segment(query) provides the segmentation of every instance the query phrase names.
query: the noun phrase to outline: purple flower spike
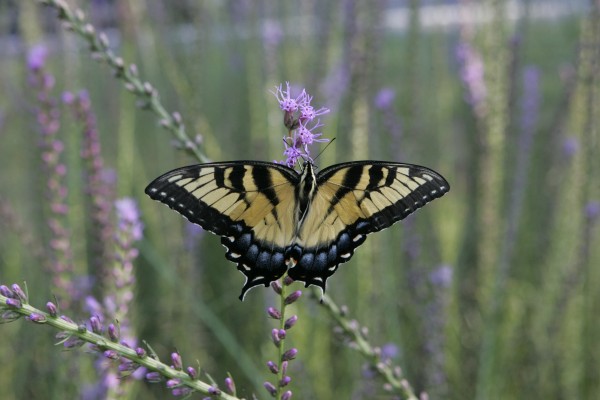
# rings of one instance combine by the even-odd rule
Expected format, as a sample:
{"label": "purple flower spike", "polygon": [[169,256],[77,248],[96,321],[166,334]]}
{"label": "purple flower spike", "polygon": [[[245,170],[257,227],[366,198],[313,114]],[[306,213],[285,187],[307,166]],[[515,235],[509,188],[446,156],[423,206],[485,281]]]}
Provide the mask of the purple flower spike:
{"label": "purple flower spike", "polygon": [[282,355],[282,361],[289,361],[295,358],[298,352],[299,351],[295,348],[292,348],[288,350]]}
{"label": "purple flower spike", "polygon": [[232,395],[235,395],[236,391],[235,383],[231,377],[227,377],[226,379],[225,377],[225,387],[227,392]]}
{"label": "purple flower spike", "polygon": [[112,350],[107,350],[103,353],[106,358],[110,359],[115,360],[119,358],[119,354],[116,352]]}
{"label": "purple flower spike", "polygon": [[273,397],[276,396],[277,392],[277,390],[275,386],[272,383],[268,382],[264,382],[264,384],[263,384],[265,388]]}
{"label": "purple flower spike", "polygon": [[178,353],[174,352],[171,355],[171,359],[173,364],[173,368],[180,370],[182,369],[182,361],[181,357]]}
{"label": "purple flower spike", "polygon": [[289,295],[284,301],[285,305],[289,305],[293,303],[299,299],[302,294],[302,291],[298,290]]}
{"label": "purple flower spike", "polygon": [[281,400],[290,400],[292,397],[292,392],[288,390],[289,391],[287,391],[282,395]]}
{"label": "purple flower spike", "polygon": [[142,347],[137,347],[135,350],[137,356],[141,358],[143,358],[147,355],[145,349],[141,348]]}
{"label": "purple flower spike", "polygon": [[208,390],[209,394],[213,396],[217,396],[221,395],[221,390],[215,387],[210,387]]}

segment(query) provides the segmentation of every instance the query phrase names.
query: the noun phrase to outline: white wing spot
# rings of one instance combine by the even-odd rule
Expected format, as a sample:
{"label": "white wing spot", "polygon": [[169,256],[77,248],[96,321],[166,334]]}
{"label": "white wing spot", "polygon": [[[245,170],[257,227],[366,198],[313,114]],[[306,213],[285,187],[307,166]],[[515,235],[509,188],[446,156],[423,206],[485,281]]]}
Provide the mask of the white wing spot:
{"label": "white wing spot", "polygon": [[193,215],[194,215],[194,212],[191,210],[189,209],[187,210],[188,214]]}
{"label": "white wing spot", "polygon": [[429,197],[427,195],[423,195],[422,198],[424,200],[425,200]]}
{"label": "white wing spot", "polygon": [[333,272],[337,269],[337,265],[335,265],[328,268],[328,270],[332,272]]}
{"label": "white wing spot", "polygon": [[158,190],[155,188],[150,188],[150,192],[154,193],[155,192]]}
{"label": "white wing spot", "polygon": [[410,211],[410,208],[406,208],[404,211],[405,213]]}
{"label": "white wing spot", "polygon": [[173,182],[178,180],[181,179],[182,175],[180,173],[179,175],[175,175],[169,178],[168,177],[168,182],[172,183]]}
{"label": "white wing spot", "polygon": [[346,253],[344,254],[343,254],[339,257],[346,259],[351,257],[351,253]]}
{"label": "white wing spot", "polygon": [[175,202],[175,201],[174,197],[170,197],[169,200],[169,201],[174,202]]}
{"label": "white wing spot", "polygon": [[360,240],[361,238],[362,240],[363,235],[359,235],[361,234],[357,235],[353,238],[353,242],[356,242]]}
{"label": "white wing spot", "polygon": [[233,243],[235,239],[233,236],[228,236],[227,239],[231,242]]}
{"label": "white wing spot", "polygon": [[435,195],[437,192],[436,188],[435,190],[434,188],[431,192],[432,195]]}
{"label": "white wing spot", "polygon": [[245,264],[241,264],[242,268],[246,271],[250,271],[251,269],[250,267]]}
{"label": "white wing spot", "polygon": [[166,192],[163,191],[162,193],[161,191],[159,195],[162,197],[165,197],[166,196]]}
{"label": "white wing spot", "polygon": [[231,257],[236,259],[241,257],[241,255],[237,253],[232,253],[234,252],[230,253],[230,255]]}
{"label": "white wing spot", "polygon": [[178,207],[183,208],[184,208],[184,205],[182,203],[178,203]]}
{"label": "white wing spot", "polygon": [[422,174],[421,176],[426,179],[430,181],[434,180],[433,179],[433,177],[428,174]]}

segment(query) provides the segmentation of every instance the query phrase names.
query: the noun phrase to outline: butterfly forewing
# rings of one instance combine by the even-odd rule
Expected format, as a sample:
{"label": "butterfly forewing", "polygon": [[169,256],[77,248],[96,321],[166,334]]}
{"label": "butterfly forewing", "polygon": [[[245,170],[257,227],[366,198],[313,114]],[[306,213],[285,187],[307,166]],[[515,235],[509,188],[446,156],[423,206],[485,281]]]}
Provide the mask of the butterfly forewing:
{"label": "butterfly forewing", "polygon": [[205,164],[180,168],[167,173],[153,181],[146,189],[146,193],[152,198],[162,202],[183,215],[192,222],[222,237],[222,243],[227,249],[226,258],[237,263],[238,269],[248,277],[240,298],[252,287],[261,284],[267,285],[272,281],[278,279],[286,270],[284,255],[286,247],[292,242],[294,233],[295,188],[299,180],[298,174],[292,169],[278,164],[249,161]]}
{"label": "butterfly forewing", "polygon": [[360,161],[334,165],[323,170],[317,175],[317,186],[313,201],[300,229],[298,237],[291,253],[297,261],[297,265],[289,270],[289,274],[292,278],[325,288],[326,279],[334,273],[340,263],[348,261],[353,254],[355,248],[364,242],[367,234],[381,230],[404,218],[430,201],[443,195],[449,190],[449,183],[435,171],[417,165],[370,161]]}

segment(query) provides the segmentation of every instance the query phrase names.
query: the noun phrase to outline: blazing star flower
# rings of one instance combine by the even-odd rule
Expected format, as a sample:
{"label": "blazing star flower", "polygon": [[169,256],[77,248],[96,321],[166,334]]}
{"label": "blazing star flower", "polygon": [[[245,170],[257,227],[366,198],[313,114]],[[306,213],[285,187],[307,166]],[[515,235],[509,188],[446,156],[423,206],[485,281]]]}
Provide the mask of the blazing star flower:
{"label": "blazing star flower", "polygon": [[329,109],[323,107],[316,110],[311,104],[312,97],[303,89],[299,95],[295,97],[292,96],[289,82],[287,82],[285,91],[280,84],[273,93],[279,103],[280,109],[284,111],[284,125],[289,129],[289,136],[284,138],[285,149],[283,155],[287,158],[282,163],[290,167],[296,166],[300,158],[311,160],[309,146],[315,143],[323,142],[327,142],[330,140],[321,138],[322,133],[314,133],[314,130],[323,126],[318,119],[313,128],[308,128],[308,123],[312,121],[317,117],[329,113]]}

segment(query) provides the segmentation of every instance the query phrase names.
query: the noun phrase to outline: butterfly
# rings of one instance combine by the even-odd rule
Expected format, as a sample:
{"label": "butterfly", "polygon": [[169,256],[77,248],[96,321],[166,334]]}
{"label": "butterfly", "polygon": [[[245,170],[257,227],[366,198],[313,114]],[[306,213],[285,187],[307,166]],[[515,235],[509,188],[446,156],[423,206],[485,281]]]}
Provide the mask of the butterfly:
{"label": "butterfly", "polygon": [[403,219],[427,203],[449,191],[449,184],[440,174],[428,168],[417,165],[377,161],[359,161],[336,164],[315,173],[315,165],[310,161],[305,161],[301,172],[280,164],[257,161],[234,161],[193,165],[172,170],[157,178],[146,187],[145,193],[180,213],[190,221],[219,236],[226,250],[226,256],[247,277],[240,296],[241,301],[250,288],[263,284],[267,286],[287,272],[290,278],[325,289],[327,279],[335,272],[340,264],[349,261],[356,248],[364,242],[368,234],[382,230]]}

